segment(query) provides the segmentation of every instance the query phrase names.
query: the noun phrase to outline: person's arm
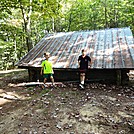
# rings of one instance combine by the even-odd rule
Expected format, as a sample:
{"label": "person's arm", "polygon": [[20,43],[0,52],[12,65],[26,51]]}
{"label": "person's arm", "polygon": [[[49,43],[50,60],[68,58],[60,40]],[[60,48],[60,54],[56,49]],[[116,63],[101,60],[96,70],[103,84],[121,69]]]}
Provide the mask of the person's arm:
{"label": "person's arm", "polygon": [[43,71],[43,67],[41,67],[41,71],[40,73],[42,76]]}
{"label": "person's arm", "polygon": [[53,65],[51,62],[52,70],[52,74],[54,74]]}
{"label": "person's arm", "polygon": [[78,68],[80,68],[80,57],[79,55],[78,62]]}
{"label": "person's arm", "polygon": [[91,63],[92,65],[91,59],[89,56],[88,68],[91,68]]}
{"label": "person's arm", "polygon": [[42,75],[43,74],[44,66],[43,62],[42,61],[41,68],[40,74]]}
{"label": "person's arm", "polygon": [[80,59],[78,62],[78,68],[80,68]]}

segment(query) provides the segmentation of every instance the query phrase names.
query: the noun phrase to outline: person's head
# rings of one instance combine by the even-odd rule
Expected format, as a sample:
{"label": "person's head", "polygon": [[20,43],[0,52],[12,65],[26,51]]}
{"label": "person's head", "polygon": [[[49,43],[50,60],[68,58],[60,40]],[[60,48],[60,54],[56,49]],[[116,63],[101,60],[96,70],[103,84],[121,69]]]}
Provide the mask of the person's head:
{"label": "person's head", "polygon": [[44,55],[46,59],[49,59],[50,55],[50,53],[46,52],[45,51]]}
{"label": "person's head", "polygon": [[84,49],[82,49],[82,54],[83,56],[86,55],[86,50]]}

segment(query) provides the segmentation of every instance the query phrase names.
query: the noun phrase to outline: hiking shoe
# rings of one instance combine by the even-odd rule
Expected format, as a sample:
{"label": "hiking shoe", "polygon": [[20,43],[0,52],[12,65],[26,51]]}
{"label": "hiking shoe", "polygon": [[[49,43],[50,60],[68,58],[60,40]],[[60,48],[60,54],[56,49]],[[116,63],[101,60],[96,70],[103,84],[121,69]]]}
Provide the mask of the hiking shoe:
{"label": "hiking shoe", "polygon": [[83,89],[84,89],[84,85],[83,84],[79,84],[80,88]]}
{"label": "hiking shoe", "polygon": [[44,84],[40,87],[42,87],[42,89],[46,89],[46,85]]}

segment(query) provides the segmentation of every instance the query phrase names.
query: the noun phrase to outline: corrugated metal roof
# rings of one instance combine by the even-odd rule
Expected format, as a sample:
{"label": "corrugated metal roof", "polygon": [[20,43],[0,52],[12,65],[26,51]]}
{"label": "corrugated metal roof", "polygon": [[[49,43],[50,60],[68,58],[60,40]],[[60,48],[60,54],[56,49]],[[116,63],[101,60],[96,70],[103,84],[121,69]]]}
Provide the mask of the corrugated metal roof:
{"label": "corrugated metal roof", "polygon": [[41,62],[43,58],[43,55],[45,51],[50,52],[51,56],[50,60],[52,61],[54,68],[76,68],[78,67],[78,63],[77,61],[82,49],[86,47],[89,56],[91,57],[92,61],[92,68],[104,68],[108,69],[119,68],[129,68],[133,69],[134,67],[134,41],[132,33],[129,27],[125,27],[127,28],[114,28],[101,30],[85,31],[79,31],[63,33],[49,34],[42,39],[32,50],[17,63],[17,66],[24,67],[40,67]]}

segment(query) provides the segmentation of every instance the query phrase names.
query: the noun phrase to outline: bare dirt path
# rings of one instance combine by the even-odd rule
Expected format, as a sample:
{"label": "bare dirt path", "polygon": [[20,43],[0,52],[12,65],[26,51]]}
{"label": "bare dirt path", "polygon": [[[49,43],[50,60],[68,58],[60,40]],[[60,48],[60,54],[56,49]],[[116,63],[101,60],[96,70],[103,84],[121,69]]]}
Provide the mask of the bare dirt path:
{"label": "bare dirt path", "polygon": [[[0,134],[133,134],[134,130],[134,86],[122,86],[110,85],[99,83],[89,83],[84,91],[79,90],[76,83],[64,83],[66,87],[61,84],[52,90],[50,86],[43,91],[40,86],[19,87],[15,86],[20,83],[28,81],[27,70],[13,70],[15,71],[3,72],[0,73]],[[14,87],[10,85],[14,84]]]}

